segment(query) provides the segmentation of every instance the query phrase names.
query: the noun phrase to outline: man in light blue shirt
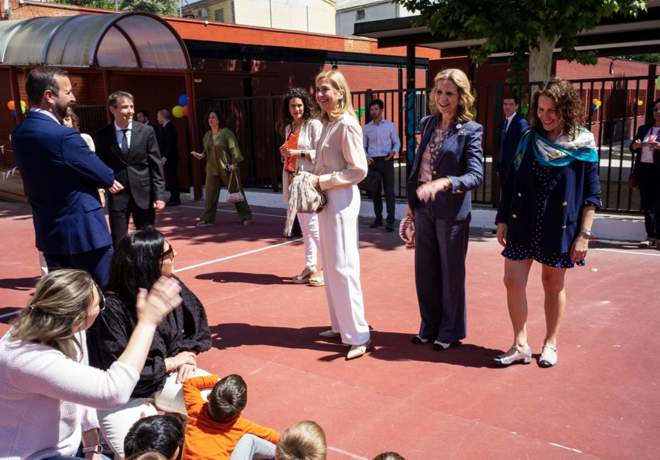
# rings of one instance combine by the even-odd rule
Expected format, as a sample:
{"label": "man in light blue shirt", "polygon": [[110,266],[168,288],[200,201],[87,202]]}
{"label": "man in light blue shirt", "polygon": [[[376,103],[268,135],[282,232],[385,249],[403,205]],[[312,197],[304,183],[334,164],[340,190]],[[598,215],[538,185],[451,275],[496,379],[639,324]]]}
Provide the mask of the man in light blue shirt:
{"label": "man in light blue shirt", "polygon": [[[387,212],[386,231],[390,232],[394,230],[395,212],[394,177],[394,160],[399,159],[400,140],[395,125],[390,121],[383,119],[383,101],[379,99],[373,99],[369,107],[371,121],[364,126],[363,133],[364,145],[369,167],[378,172],[382,178],[382,186],[384,190]],[[383,207],[380,186],[378,192],[373,195],[374,209],[376,217],[370,228],[380,227],[383,222],[382,215]]]}

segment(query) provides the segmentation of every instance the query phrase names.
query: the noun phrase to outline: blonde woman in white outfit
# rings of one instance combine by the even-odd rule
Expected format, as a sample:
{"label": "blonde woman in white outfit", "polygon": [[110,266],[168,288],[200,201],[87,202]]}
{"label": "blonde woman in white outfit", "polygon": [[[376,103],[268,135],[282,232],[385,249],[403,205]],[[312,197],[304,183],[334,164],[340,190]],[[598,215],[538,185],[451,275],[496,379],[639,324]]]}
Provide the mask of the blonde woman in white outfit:
{"label": "blonde woman in white outfit", "polygon": [[[280,128],[285,137],[285,141],[280,148],[280,153],[283,163],[283,197],[286,204],[289,200],[289,185],[291,181],[292,174],[298,171],[313,172],[316,155],[316,146],[322,130],[322,124],[320,120],[313,118],[313,105],[309,94],[303,88],[292,88],[284,94],[280,122]],[[302,272],[292,277],[293,282],[299,284],[308,284],[312,286],[324,286],[323,272],[318,268],[319,226],[317,213],[299,213],[297,216],[301,227],[305,250],[305,266]]]}
{"label": "blonde woman in white outfit", "polygon": [[328,203],[319,214],[321,253],[324,261],[326,288],[331,320],[331,329],[320,334],[325,338],[341,337],[343,343],[351,345],[346,358],[353,359],[365,354],[370,342],[369,327],[365,318],[360,276],[358,217],[360,206],[360,196],[357,185],[367,175],[367,161],[363,146],[362,128],[354,115],[349,88],[343,75],[338,71],[321,72],[316,78],[315,86],[316,100],[322,111],[323,128],[316,152],[317,156],[314,170],[316,186],[327,193]]}

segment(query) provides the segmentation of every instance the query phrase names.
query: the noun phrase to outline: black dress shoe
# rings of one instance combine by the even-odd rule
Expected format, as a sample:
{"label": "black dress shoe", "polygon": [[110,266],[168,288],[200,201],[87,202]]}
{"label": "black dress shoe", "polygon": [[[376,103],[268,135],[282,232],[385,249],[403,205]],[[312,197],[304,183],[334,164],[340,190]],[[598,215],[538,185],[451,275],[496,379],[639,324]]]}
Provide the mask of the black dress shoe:
{"label": "black dress shoe", "polygon": [[386,224],[385,231],[388,232],[393,232],[394,230],[393,225],[391,224]]}
{"label": "black dress shoe", "polygon": [[411,342],[414,344],[418,345],[425,344],[429,343],[430,340],[424,338],[419,335],[415,335],[417,336],[412,337]]}
{"label": "black dress shoe", "polygon": [[374,220],[370,226],[370,228],[374,228],[382,226],[382,220],[377,220],[379,219],[375,220]]}
{"label": "black dress shoe", "polygon": [[442,342],[437,340],[433,343],[432,347],[434,351],[444,351],[450,348],[455,347],[461,345],[461,341],[450,342],[452,343]]}

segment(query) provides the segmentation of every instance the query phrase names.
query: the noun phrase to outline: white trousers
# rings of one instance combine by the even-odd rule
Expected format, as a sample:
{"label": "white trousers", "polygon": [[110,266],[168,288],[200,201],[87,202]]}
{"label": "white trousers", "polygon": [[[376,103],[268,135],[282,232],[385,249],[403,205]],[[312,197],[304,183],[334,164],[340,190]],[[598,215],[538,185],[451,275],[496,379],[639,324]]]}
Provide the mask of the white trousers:
{"label": "white trousers", "polygon": [[[158,411],[188,416],[183,398],[182,385],[176,382],[177,373],[172,373],[167,377],[164,388],[149,398],[131,398],[126,404],[107,410],[97,409],[98,418],[101,431],[105,439],[117,457],[124,458],[124,439],[135,422],[144,417],[158,415]],[[206,371],[197,368],[194,376],[209,375]],[[201,392],[203,396],[209,395],[209,390]]]}
{"label": "white trousers", "polygon": [[320,243],[319,230],[319,222],[317,213],[298,213],[297,215],[301,228],[303,237],[305,254],[305,266],[310,268],[318,265],[317,254]]}
{"label": "white trousers", "polygon": [[357,186],[339,187],[327,191],[328,201],[326,206],[319,214],[320,240],[321,255],[323,259],[327,301],[329,306],[332,329],[340,333],[343,343],[351,345],[362,345],[368,342],[370,337],[369,327],[365,317],[363,297],[360,279],[359,241],[358,230],[358,216],[360,208],[360,196]]}

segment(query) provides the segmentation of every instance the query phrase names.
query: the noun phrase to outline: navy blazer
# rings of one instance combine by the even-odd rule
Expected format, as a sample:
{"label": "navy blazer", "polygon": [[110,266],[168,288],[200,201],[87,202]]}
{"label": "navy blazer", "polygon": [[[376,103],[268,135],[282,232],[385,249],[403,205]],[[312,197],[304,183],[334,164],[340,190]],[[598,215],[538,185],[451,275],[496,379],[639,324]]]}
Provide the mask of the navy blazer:
{"label": "navy blazer", "polygon": [[134,121],[133,120],[130,147],[127,154],[123,154],[117,142],[114,122],[108,125],[97,132],[94,138],[97,154],[113,170],[117,180],[124,186],[124,190],[118,193],[108,195],[108,206],[110,211],[117,209],[122,210],[127,208],[131,196],[136,204],[140,209],[150,209],[155,200],[164,200],[165,192],[164,175],[162,161],[155,132],[151,126]]}
{"label": "navy blazer", "polygon": [[[503,137],[500,140],[500,150],[497,163],[497,170],[500,175],[500,179],[501,183],[505,182],[513,166],[513,161],[517,148],[519,142],[523,132],[526,131],[529,125],[526,119],[521,115],[516,113]],[[506,117],[503,122],[506,122]]]}
{"label": "navy blazer", "polygon": [[[483,179],[483,152],[482,143],[483,127],[478,123],[470,121],[463,124],[459,123],[454,124],[447,135],[432,167],[432,176],[434,180],[445,177],[451,180],[452,184],[451,190],[437,193],[432,203],[434,213],[437,218],[448,220],[464,220],[469,218],[471,214],[471,190],[480,186]],[[427,116],[421,120],[421,139],[407,184],[407,197],[410,208],[414,210],[419,203],[416,191],[419,179],[419,171],[423,154],[440,121],[439,116]]]}
{"label": "navy blazer", "polygon": [[[599,163],[584,162],[576,160],[567,166],[554,168],[554,175],[549,185],[550,191],[543,217],[543,232],[541,244],[542,248],[548,251],[563,253],[569,252],[573,242],[581,229],[583,206],[594,205],[597,209],[601,207],[600,195],[601,189],[598,173]],[[495,222],[508,224],[507,233],[507,241],[524,244],[531,243],[536,212],[536,202],[537,186],[532,167],[536,159],[530,143],[518,171],[512,170],[507,181],[503,185],[503,191]]]}
{"label": "navy blazer", "polygon": [[32,209],[37,248],[46,254],[59,255],[77,254],[112,245],[103,209],[99,201],[97,189],[110,187],[114,180],[113,173],[87,146],[77,130],[65,127],[46,115],[30,110],[25,120],[12,132],[12,145]]}

